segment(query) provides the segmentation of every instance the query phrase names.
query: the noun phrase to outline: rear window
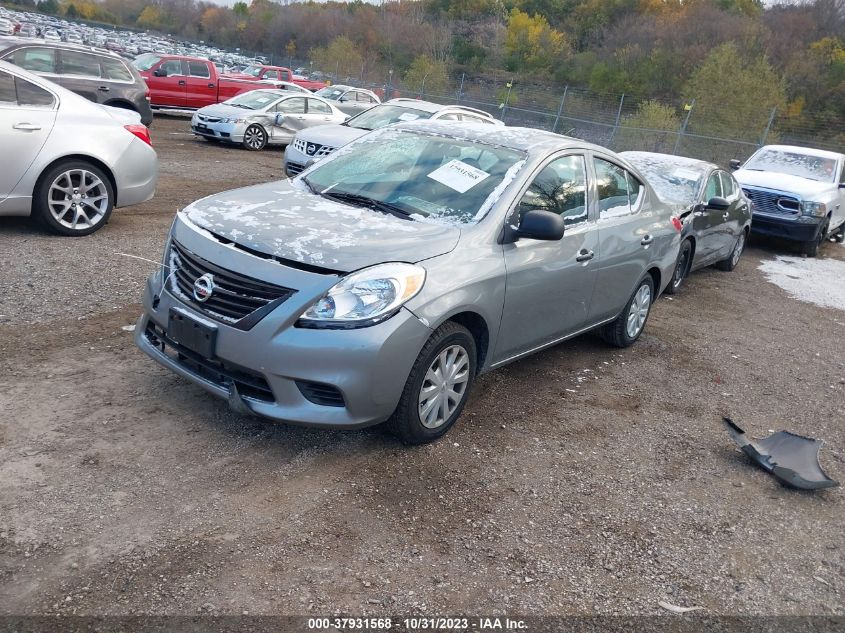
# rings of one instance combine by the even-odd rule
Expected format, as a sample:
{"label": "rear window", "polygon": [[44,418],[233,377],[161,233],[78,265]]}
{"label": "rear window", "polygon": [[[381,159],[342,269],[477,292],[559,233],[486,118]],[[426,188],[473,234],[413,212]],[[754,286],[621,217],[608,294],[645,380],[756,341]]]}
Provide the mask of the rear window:
{"label": "rear window", "polygon": [[100,77],[100,66],[98,58],[96,56],[75,51],[61,50],[62,68],[62,74],[98,78]]}
{"label": "rear window", "polygon": [[121,60],[103,57],[100,60],[104,76],[109,80],[134,82],[134,77],[130,71]]}
{"label": "rear window", "polygon": [[54,105],[54,98],[52,94],[46,90],[27,81],[20,78],[15,78],[15,82],[18,104],[22,106],[43,106],[48,107]]}

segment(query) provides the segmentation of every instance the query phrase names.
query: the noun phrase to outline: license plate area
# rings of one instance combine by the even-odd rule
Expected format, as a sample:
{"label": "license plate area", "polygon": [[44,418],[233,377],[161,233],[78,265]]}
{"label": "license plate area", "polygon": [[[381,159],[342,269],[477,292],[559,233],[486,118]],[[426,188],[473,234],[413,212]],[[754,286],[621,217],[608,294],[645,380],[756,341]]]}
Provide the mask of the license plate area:
{"label": "license plate area", "polygon": [[203,130],[208,130],[208,126],[207,125],[202,123],[198,123],[197,126],[198,129]]}
{"label": "license plate area", "polygon": [[186,312],[177,308],[170,308],[167,334],[170,339],[182,346],[206,359],[213,359],[215,355],[215,349],[217,330],[216,326],[199,321]]}

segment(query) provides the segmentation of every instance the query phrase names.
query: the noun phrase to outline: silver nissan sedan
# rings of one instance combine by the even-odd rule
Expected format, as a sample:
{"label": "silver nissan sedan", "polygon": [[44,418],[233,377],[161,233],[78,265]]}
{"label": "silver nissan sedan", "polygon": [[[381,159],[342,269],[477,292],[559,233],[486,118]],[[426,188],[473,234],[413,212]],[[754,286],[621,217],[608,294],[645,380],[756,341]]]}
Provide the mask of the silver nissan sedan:
{"label": "silver nissan sedan", "polygon": [[356,428],[385,422],[406,443],[429,442],[444,434],[460,416],[476,376],[596,327],[612,346],[629,346],[641,335],[654,300],[669,281],[678,255],[680,224],[632,165],[604,148],[534,129],[424,121],[382,128],[344,147],[294,178],[230,191],[199,200],[178,213],[169,236],[161,269],[149,278],[135,343],[156,361],[228,402],[234,410],[294,423],[335,428]]}

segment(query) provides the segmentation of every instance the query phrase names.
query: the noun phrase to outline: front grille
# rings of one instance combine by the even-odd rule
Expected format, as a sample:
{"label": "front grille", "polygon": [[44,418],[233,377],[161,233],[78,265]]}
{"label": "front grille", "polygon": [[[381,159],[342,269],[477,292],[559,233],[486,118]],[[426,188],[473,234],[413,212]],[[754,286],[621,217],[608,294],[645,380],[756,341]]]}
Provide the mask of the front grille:
{"label": "front grille", "polygon": [[292,162],[287,162],[286,168],[289,175],[296,175],[302,172],[304,168],[304,165]]}
{"label": "front grille", "polygon": [[243,368],[218,360],[207,359],[180,345],[167,337],[167,332],[150,322],[147,326],[145,335],[149,342],[190,372],[228,390],[231,384],[235,384],[240,395],[254,399],[269,402],[275,402],[275,398],[266,380],[260,375]]}
{"label": "front grille", "polygon": [[800,200],[796,197],[792,195],[774,191],[764,190],[747,187],[743,187],[743,191],[748,198],[752,201],[752,209],[754,213],[759,212],[771,215],[778,215],[788,217],[797,217],[800,213]]}
{"label": "front grille", "polygon": [[294,139],[294,148],[306,155],[320,158],[326,156],[335,151],[336,147],[307,142],[301,139]]}
{"label": "front grille", "polygon": [[[272,284],[225,270],[196,255],[174,240],[171,244],[169,256],[169,289],[172,294],[206,316],[242,330],[248,330],[273,309],[295,293],[295,290]],[[195,283],[202,277],[210,278],[212,290],[206,301],[198,301],[195,294]]]}
{"label": "front grille", "polygon": [[337,388],[331,385],[297,380],[296,385],[304,397],[312,403],[324,406],[343,407],[345,403],[343,396]]}
{"label": "front grille", "polygon": [[198,114],[197,113],[198,120],[205,122],[214,123],[220,122],[222,118],[218,117],[212,117],[204,115]]}

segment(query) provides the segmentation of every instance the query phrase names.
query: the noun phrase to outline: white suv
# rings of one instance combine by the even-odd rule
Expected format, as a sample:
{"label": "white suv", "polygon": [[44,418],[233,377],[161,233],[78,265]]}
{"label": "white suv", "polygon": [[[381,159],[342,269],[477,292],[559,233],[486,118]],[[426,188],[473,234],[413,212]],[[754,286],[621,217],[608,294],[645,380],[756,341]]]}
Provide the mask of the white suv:
{"label": "white suv", "polygon": [[312,163],[371,131],[396,123],[427,119],[445,121],[462,121],[466,123],[478,123],[503,126],[505,124],[484,111],[460,105],[443,105],[415,99],[397,98],[376,106],[352,118],[341,124],[323,125],[300,131],[286,149],[284,157],[284,168],[287,175],[292,176],[299,173]]}

